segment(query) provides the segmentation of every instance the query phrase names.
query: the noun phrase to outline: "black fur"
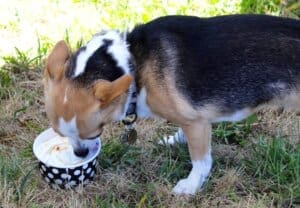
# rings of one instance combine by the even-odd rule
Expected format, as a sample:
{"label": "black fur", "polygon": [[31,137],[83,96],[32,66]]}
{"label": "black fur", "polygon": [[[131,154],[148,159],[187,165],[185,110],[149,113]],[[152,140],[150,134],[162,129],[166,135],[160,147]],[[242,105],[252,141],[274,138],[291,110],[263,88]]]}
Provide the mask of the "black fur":
{"label": "black fur", "polygon": [[[135,60],[137,75],[143,68],[144,60],[156,58],[158,65],[157,70],[158,78],[163,76],[165,70],[169,70],[175,73],[177,88],[195,108],[211,103],[220,106],[224,112],[231,112],[248,107],[255,107],[274,98],[286,94],[295,89],[299,83],[300,67],[300,21],[284,18],[260,15],[234,15],[209,18],[202,18],[187,16],[172,16],[162,17],[143,25],[137,26],[128,36],[128,42],[130,46],[130,50]],[[167,42],[175,51],[174,57],[167,56],[163,44]],[[169,58],[176,61],[176,67],[170,64]]]}
{"label": "black fur", "polygon": [[92,56],[88,60],[84,72],[78,76],[74,78],[72,77],[76,68],[76,60],[78,56],[82,51],[86,50],[86,46],[81,48],[75,53],[71,56],[68,62],[68,66],[65,74],[68,79],[72,79],[74,83],[81,87],[87,87],[91,85],[96,80],[102,79],[111,81],[115,80],[124,74],[123,70],[119,67],[118,67],[116,62],[113,58],[108,52],[108,48],[113,44],[113,40],[104,40],[104,44],[96,50]]}

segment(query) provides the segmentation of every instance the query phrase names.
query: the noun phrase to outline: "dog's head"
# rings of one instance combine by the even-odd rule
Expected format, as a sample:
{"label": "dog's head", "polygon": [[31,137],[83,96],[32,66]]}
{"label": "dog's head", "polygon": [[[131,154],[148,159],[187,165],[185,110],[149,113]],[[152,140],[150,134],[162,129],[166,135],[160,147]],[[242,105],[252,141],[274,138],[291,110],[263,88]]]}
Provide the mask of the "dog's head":
{"label": "dog's head", "polygon": [[73,147],[76,154],[80,156],[85,156],[88,151],[85,145],[85,140],[97,137],[102,133],[103,126],[110,121],[122,119],[125,113],[124,108],[125,104],[126,106],[128,90],[133,78],[129,75],[130,55],[127,46],[120,33],[114,31],[110,31],[105,33],[97,34],[88,42],[86,46],[80,48],[77,52],[70,54],[69,49],[65,42],[61,41],[57,43],[48,58],[44,73],[44,84],[45,104],[47,115],[55,131],[62,135],[70,138]]}

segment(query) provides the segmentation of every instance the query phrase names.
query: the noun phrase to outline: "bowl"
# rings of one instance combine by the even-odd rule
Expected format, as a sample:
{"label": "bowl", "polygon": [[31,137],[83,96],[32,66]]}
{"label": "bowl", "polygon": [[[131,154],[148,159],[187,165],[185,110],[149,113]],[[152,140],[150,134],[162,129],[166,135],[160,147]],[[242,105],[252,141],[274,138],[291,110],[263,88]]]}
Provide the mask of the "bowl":
{"label": "bowl", "polygon": [[[69,155],[62,155],[61,158],[57,156],[54,158],[58,158],[56,161],[50,156],[45,157],[46,145],[59,141],[61,142],[66,141],[68,142],[68,138],[64,137],[60,137],[51,127],[38,135],[34,142],[33,147],[33,151],[35,155],[39,162],[38,166],[41,174],[43,178],[47,183],[53,187],[58,187],[64,189],[69,188],[73,188],[81,184],[84,185],[88,184],[94,178],[96,171],[97,159],[101,149],[101,143],[100,138],[95,139],[86,141],[86,145],[89,149],[89,154],[84,158],[79,158],[74,155],[73,156],[77,161],[73,164],[66,164],[59,159],[65,159]],[[66,148],[71,148],[70,155],[75,153],[73,153],[72,145],[68,143],[64,143]],[[60,151],[58,145],[54,149],[48,151]]]}

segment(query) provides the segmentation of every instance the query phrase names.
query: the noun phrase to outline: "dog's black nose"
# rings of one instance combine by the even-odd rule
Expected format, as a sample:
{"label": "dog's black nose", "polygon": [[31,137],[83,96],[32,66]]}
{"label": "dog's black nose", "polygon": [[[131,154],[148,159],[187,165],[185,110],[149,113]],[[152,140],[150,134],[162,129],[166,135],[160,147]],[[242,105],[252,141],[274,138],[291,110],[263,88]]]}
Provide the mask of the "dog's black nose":
{"label": "dog's black nose", "polygon": [[89,149],[87,148],[82,148],[74,150],[74,154],[79,157],[86,157],[88,155],[89,151]]}

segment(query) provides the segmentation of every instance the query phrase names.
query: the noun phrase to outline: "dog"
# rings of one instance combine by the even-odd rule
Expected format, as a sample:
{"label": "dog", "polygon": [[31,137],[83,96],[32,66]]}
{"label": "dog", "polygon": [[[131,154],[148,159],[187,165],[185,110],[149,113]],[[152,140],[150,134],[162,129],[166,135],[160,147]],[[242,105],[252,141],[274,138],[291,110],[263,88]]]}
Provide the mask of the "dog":
{"label": "dog", "polygon": [[72,54],[64,41],[59,41],[48,57],[44,72],[45,110],[54,130],[61,135],[69,137],[76,155],[84,157],[88,151],[83,142],[98,137],[102,133],[104,125],[113,121],[123,120],[127,115],[134,114],[138,117],[161,117],[178,125],[179,130],[175,137],[166,138],[166,142],[187,142],[192,164],[192,169],[187,177],[179,181],[173,189],[174,194],[194,195],[205,181],[212,167],[211,144],[212,123],[226,121],[239,121],[265,107],[273,105],[292,108],[299,111],[300,104],[300,20],[261,15],[230,15],[207,18],[201,18],[193,16],[167,16],[158,18],[145,24],[138,25],[130,32],[120,32],[115,30],[103,31],[97,34],[84,46]]}

